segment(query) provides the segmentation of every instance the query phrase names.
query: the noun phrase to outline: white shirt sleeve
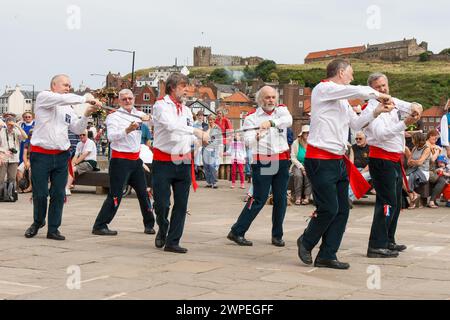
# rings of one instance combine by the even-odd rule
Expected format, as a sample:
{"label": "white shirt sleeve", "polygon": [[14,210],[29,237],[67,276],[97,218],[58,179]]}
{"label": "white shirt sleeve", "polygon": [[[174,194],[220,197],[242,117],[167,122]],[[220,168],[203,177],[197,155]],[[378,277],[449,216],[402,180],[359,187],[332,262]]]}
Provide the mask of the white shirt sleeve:
{"label": "white shirt sleeve", "polygon": [[105,123],[107,127],[107,135],[108,139],[110,142],[120,140],[126,137],[127,133],[126,132],[126,128],[123,128],[123,125],[121,125],[117,118],[112,114],[107,117]]}
{"label": "white shirt sleeve", "polygon": [[440,131],[441,143],[443,147],[447,147],[449,146],[448,127],[448,123],[447,114],[446,114],[442,117],[440,125]]}
{"label": "white shirt sleeve", "polygon": [[75,104],[81,104],[86,102],[86,98],[82,96],[77,95],[68,93],[69,94],[61,94],[49,91],[43,91],[37,96],[36,101],[36,105],[45,108],[50,108],[58,106],[65,106]]}
{"label": "white shirt sleeve", "polygon": [[275,127],[282,129],[288,128],[292,126],[293,119],[287,107],[277,107],[277,113],[281,113],[281,117],[273,120]]}
{"label": "white shirt sleeve", "polygon": [[[252,130],[244,133],[244,140],[246,145],[253,149],[257,146],[256,135],[257,131],[256,130]],[[243,128],[244,129],[246,129],[251,128],[256,126],[252,116],[247,116],[244,121]]]}
{"label": "white shirt sleeve", "polygon": [[348,107],[347,111],[349,115],[350,122],[349,124],[352,130],[359,131],[362,129],[366,127],[375,119],[373,113],[374,108],[368,108],[368,107],[364,110],[362,111],[360,115],[357,115],[356,113],[349,104]]}
{"label": "white shirt sleeve", "polygon": [[74,133],[79,135],[80,134],[87,128],[88,118],[84,116],[84,115],[80,117],[76,114],[74,110],[73,109],[70,111],[70,115],[72,120],[69,126],[70,131],[72,131]]}
{"label": "white shirt sleeve", "polygon": [[378,98],[380,93],[370,87],[366,86],[361,86],[343,85],[332,83],[332,85],[325,85],[321,87],[321,92],[320,96],[321,100],[325,101],[329,101],[345,99],[363,99],[365,100],[373,98]]}

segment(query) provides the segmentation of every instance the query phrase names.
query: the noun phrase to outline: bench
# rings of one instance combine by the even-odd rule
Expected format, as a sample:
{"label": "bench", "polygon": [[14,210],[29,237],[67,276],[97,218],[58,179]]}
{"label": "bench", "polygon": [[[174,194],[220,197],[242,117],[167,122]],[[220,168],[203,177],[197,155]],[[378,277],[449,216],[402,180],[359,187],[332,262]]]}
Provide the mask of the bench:
{"label": "bench", "polygon": [[88,172],[76,177],[74,185],[93,186],[97,187],[96,188],[96,194],[103,194],[108,193],[110,185],[109,184],[109,175],[107,171],[91,171],[93,172]]}

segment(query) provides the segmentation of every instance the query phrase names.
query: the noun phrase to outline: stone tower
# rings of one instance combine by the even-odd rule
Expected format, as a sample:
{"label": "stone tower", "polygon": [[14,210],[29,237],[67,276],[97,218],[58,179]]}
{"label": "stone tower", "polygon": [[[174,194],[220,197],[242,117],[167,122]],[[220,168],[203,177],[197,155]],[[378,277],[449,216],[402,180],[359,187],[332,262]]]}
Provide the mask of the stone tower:
{"label": "stone tower", "polygon": [[212,55],[211,51],[211,47],[194,47],[194,66],[198,67],[198,66],[202,67],[203,66],[210,66],[211,59]]}

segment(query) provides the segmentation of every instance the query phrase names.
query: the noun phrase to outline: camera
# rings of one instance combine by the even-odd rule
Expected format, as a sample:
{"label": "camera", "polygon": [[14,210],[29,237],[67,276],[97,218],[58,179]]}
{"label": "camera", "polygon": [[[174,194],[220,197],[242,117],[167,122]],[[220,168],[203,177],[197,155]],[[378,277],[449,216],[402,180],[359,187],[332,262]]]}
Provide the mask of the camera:
{"label": "camera", "polygon": [[17,149],[13,148],[10,148],[9,151],[13,154],[17,154],[18,153]]}

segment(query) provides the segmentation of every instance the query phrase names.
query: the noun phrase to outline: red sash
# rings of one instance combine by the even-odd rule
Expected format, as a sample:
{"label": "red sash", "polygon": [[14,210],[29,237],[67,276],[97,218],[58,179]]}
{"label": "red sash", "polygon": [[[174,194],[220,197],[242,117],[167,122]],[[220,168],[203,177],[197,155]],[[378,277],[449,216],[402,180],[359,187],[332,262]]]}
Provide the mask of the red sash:
{"label": "red sash", "polygon": [[403,181],[406,187],[408,192],[410,192],[407,179],[403,161],[403,154],[401,153],[390,152],[378,147],[373,146],[369,146],[369,157],[391,161],[396,163],[400,163]]}
{"label": "red sash", "polygon": [[111,158],[119,159],[134,160],[138,160],[139,158],[140,152],[120,152],[113,149],[112,150]]}
{"label": "red sash", "polygon": [[290,160],[290,153],[288,149],[287,151],[277,154],[270,155],[258,154],[254,155],[253,158],[254,161],[262,161],[264,162],[273,161]]}
{"label": "red sash", "polygon": [[347,172],[349,178],[350,186],[352,189],[354,194],[357,199],[361,198],[371,187],[370,185],[364,178],[354,164],[350,161],[348,157],[343,155],[337,155],[313,146],[308,144],[305,158],[312,159],[328,160],[332,160],[343,159],[346,166]]}
{"label": "red sash", "polygon": [[[43,148],[38,146],[34,146],[30,144],[30,150],[31,154],[32,152],[50,155],[58,155],[67,151],[69,150],[52,150]],[[74,177],[73,167],[72,166],[71,160],[69,157],[68,164],[68,172],[71,177]]]}
{"label": "red sash", "polygon": [[195,172],[194,161],[192,161],[192,156],[191,152],[184,154],[172,154],[166,153],[156,148],[153,148],[153,160],[156,161],[169,162],[187,160],[191,160],[191,179],[194,192],[197,190],[198,186],[196,179]]}

